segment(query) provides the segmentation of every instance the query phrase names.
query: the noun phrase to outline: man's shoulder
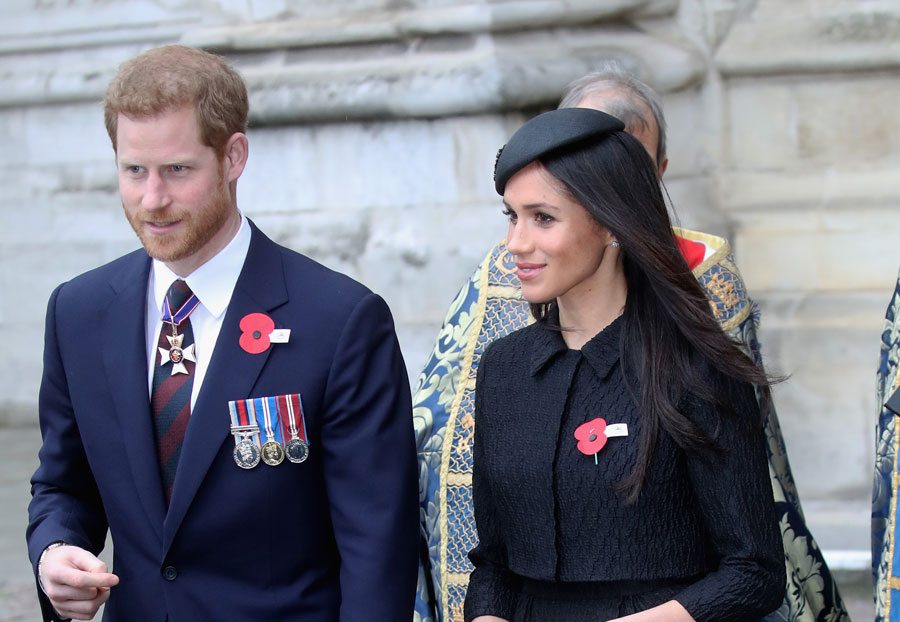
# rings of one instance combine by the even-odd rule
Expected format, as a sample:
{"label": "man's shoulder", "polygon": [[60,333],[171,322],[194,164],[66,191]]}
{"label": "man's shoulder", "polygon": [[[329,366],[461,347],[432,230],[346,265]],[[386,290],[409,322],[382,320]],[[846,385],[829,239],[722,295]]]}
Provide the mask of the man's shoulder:
{"label": "man's shoulder", "polygon": [[[255,232],[257,236],[255,251],[251,242],[252,260],[248,254],[249,270],[241,279],[252,277],[265,280],[268,276],[259,272],[274,269],[274,262],[279,263],[284,279],[283,284],[288,298],[294,306],[300,305],[306,318],[315,320],[322,329],[326,326],[341,326],[364,301],[386,308],[384,301],[364,285],[347,275],[332,269],[309,257],[272,240],[257,228]],[[273,286],[282,287],[281,283],[272,282]]]}
{"label": "man's shoulder", "polygon": [[91,295],[98,295],[119,285],[133,284],[135,278],[149,271],[150,259],[144,249],[140,248],[100,266],[87,271],[61,284],[57,288],[62,295],[81,297]]}
{"label": "man's shoulder", "polygon": [[370,289],[350,276],[328,267],[316,260],[280,244],[276,244],[282,258],[288,289],[311,295],[323,300],[346,301],[358,300],[367,296],[372,293]]}

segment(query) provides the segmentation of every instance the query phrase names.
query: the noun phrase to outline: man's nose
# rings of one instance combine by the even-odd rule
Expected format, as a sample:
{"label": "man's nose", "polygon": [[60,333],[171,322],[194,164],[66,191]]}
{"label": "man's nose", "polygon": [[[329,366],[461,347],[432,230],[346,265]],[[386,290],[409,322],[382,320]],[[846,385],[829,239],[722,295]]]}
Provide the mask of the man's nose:
{"label": "man's nose", "polygon": [[142,199],[142,207],[149,210],[158,209],[168,206],[170,202],[170,198],[165,180],[157,173],[152,172],[148,174],[146,181],[145,190]]}

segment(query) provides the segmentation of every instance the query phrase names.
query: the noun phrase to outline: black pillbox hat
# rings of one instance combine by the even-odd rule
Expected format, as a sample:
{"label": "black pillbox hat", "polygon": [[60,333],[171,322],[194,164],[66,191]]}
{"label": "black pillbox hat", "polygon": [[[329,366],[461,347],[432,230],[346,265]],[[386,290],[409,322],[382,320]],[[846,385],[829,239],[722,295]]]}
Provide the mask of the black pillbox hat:
{"label": "black pillbox hat", "polygon": [[506,183],[517,172],[530,163],[560,149],[603,137],[614,132],[624,130],[625,124],[615,117],[593,109],[583,108],[566,108],[546,112],[531,119],[515,132],[506,145],[498,151],[494,171],[495,188],[499,195],[503,195]]}

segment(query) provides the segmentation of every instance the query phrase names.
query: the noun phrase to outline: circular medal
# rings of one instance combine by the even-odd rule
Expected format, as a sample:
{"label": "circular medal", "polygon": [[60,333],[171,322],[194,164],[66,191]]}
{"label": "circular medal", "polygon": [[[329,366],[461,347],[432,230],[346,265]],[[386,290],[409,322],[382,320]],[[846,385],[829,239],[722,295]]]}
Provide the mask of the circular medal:
{"label": "circular medal", "polygon": [[276,466],[284,461],[285,453],[283,446],[275,440],[270,440],[263,444],[262,452],[263,456],[262,459],[267,465]]}
{"label": "circular medal", "polygon": [[287,457],[292,463],[302,463],[307,459],[309,451],[308,445],[304,440],[297,438],[292,438],[287,443],[285,448]]}
{"label": "circular medal", "polygon": [[169,357],[172,363],[176,364],[180,363],[183,359],[183,352],[181,348],[172,347],[169,351]]}
{"label": "circular medal", "polygon": [[245,438],[237,443],[233,452],[233,456],[236,464],[243,469],[250,469],[256,466],[260,461],[260,451],[258,445],[249,438]]}

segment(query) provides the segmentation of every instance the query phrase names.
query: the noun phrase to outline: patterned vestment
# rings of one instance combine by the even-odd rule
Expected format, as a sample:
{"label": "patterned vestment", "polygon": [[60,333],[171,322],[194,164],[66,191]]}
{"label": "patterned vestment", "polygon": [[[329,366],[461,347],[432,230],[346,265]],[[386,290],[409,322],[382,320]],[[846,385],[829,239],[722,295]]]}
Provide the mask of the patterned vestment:
{"label": "patterned vestment", "polygon": [[879,411],[876,432],[876,446],[872,517],[872,555],[875,589],[875,622],[900,622],[900,564],[894,544],[897,537],[897,517],[898,459],[897,415],[885,405],[900,386],[900,375],[897,370],[900,359],[900,277],[887,309],[881,340],[880,359],[876,379],[876,392]]}
{"label": "patterned vestment", "polygon": [[[420,375],[412,401],[419,458],[420,504],[423,550],[414,622],[461,622],[468,576],[472,569],[466,553],[478,542],[472,508],[471,486],[475,380],[478,363],[487,344],[532,321],[527,304],[521,296],[512,258],[503,242],[492,249],[452,302],[431,357]],[[771,480],[783,538],[787,573],[784,602],[780,608],[765,618],[766,622],[847,622],[848,616],[835,583],[817,545],[807,529],[790,468],[774,405],[769,401],[766,431]],[[754,360],[761,361],[756,332],[759,311],[749,299],[727,242],[722,238],[676,228],[677,236],[707,244],[716,251],[693,270],[709,296],[711,306],[724,331],[740,342]]]}

